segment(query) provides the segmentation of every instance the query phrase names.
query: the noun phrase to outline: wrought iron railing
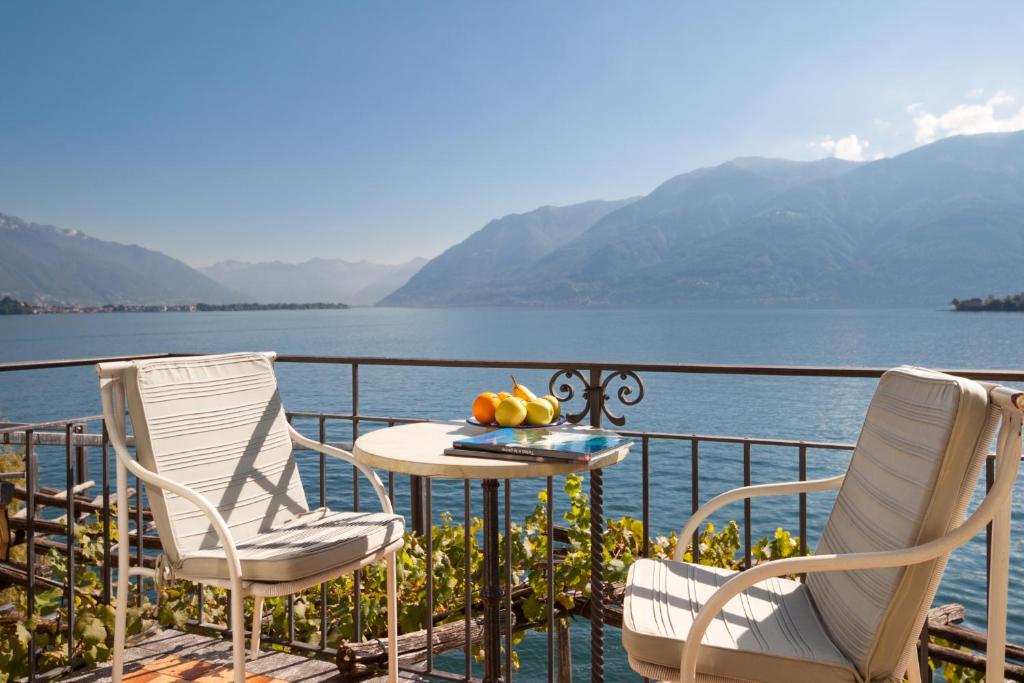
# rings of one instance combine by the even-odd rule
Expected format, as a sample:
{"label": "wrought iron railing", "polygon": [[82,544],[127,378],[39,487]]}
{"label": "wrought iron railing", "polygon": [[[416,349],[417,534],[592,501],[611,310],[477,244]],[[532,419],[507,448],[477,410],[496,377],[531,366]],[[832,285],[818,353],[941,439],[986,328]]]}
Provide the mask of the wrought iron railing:
{"label": "wrought iron railing", "polygon": [[[743,486],[752,483],[752,449],[764,447],[792,450],[801,480],[808,478],[808,455],[820,451],[851,451],[852,444],[736,436],[625,430],[626,416],[618,412],[639,404],[645,397],[644,375],[681,374],[847,378],[879,378],[884,368],[805,367],[448,359],[278,355],[278,363],[327,364],[351,368],[351,411],[342,413],[292,412],[288,416],[301,431],[314,424],[320,442],[326,442],[335,422],[348,425],[349,442],[338,444],[348,448],[368,426],[392,426],[421,419],[360,413],[360,368],[368,366],[534,370],[552,371],[548,390],[569,405],[568,420],[600,427],[610,425],[639,442],[641,477],[640,515],[643,527],[644,555],[648,554],[651,531],[651,452],[653,443],[689,443],[690,507],[694,511],[701,505],[700,476],[702,444],[731,444],[743,449]],[[120,543],[112,543],[110,522],[111,456],[101,417],[94,416],[32,424],[0,424],[0,443],[21,448],[24,470],[0,475],[0,485],[10,495],[12,477],[24,478],[25,484],[13,493],[24,502],[24,515],[10,520],[15,540],[26,540],[24,565],[3,556],[4,545],[0,543],[0,580],[25,586],[28,613],[32,615],[41,580],[49,587],[53,581],[36,575],[39,549],[59,550],[68,566],[63,583],[69,624],[65,624],[69,664],[75,649],[74,612],[74,575],[81,561],[76,552],[76,519],[79,513],[94,512],[102,522],[101,585],[97,599],[109,605],[114,580],[112,557],[123,550]],[[583,613],[591,620],[590,646],[592,681],[604,680],[604,603],[601,555],[604,487],[600,470],[589,475],[593,550],[590,608]],[[410,669],[444,680],[474,680],[473,640],[474,607],[468,582],[463,607],[464,639],[462,672],[445,671],[437,666],[433,644],[434,618],[426,619],[426,651],[423,664]],[[160,543],[146,525],[145,499],[136,480],[132,516],[134,525],[123,551],[131,552],[136,563],[151,563]],[[407,516],[412,529],[426,537],[426,548],[431,548],[433,497],[431,481],[410,476]],[[313,645],[296,639],[293,603],[288,602],[288,638],[265,636],[264,640],[325,657],[334,657],[337,651],[327,645],[328,621],[326,604],[319,605],[321,639]],[[64,492],[41,487],[38,469],[39,452],[56,448],[64,450]],[[130,359],[119,357],[0,364],[0,373],[87,366],[102,361]],[[1003,370],[953,370],[948,372],[976,379],[1024,383],[1024,372]],[[749,498],[742,509],[744,565],[751,566],[754,519]],[[89,481],[90,449],[100,449],[100,481],[88,487],[99,490],[99,496],[86,502],[79,494]],[[199,617],[192,626],[226,634],[234,625],[208,623],[203,612],[205,587],[198,586]],[[798,518],[801,554],[807,553],[807,498],[800,494]],[[503,623],[506,652],[503,664],[504,680],[511,680],[512,619]],[[320,455],[317,496],[322,506],[328,499],[326,458]],[[547,680],[556,677],[554,629],[547,629]],[[558,537],[553,524],[553,479],[546,479],[548,538]],[[427,615],[434,615],[432,553],[427,552]],[[463,516],[468,529],[472,519],[472,492],[469,480],[463,483]],[[512,482],[504,480],[504,525],[511,528]],[[68,524],[59,525],[40,512],[47,505],[61,505]],[[547,624],[554,624],[553,581],[548,581]],[[355,584],[355,633],[360,633],[360,584]],[[352,476],[351,503],[358,510],[360,503],[359,477]],[[396,501],[396,475],[387,473],[387,492]],[[550,577],[555,562],[550,542],[545,563]],[[504,567],[505,586],[512,586],[511,562]],[[30,657],[29,680],[38,679],[34,657]],[[511,613],[511,590],[504,595],[506,615]],[[144,594],[141,576],[135,596],[140,602]],[[490,666],[484,677],[494,678]],[[151,354],[146,357],[188,354]],[[504,557],[512,557],[509,544]],[[992,466],[986,469],[991,483]]]}

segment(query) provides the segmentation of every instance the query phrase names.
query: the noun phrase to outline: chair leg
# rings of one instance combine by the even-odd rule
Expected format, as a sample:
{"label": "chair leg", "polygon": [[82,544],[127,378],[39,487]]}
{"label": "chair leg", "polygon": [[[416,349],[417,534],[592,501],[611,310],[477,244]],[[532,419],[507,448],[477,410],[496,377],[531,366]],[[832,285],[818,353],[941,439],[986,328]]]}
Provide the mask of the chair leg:
{"label": "chair leg", "polygon": [[[113,683],[120,683],[122,679],[125,653],[126,635],[126,623],[127,607],[130,578],[128,570],[120,567],[116,588],[115,608],[114,643],[113,659],[111,677]],[[127,555],[122,545],[119,549],[119,555]]]}
{"label": "chair leg", "polygon": [[251,659],[255,660],[259,657],[259,653],[262,619],[263,604],[264,598],[258,595],[253,597],[253,619],[251,633]]}
{"label": "chair leg", "polygon": [[397,645],[397,634],[398,630],[397,619],[397,577],[395,553],[391,553],[387,558],[387,584],[386,588],[387,610],[388,650],[388,683],[397,683],[398,668]]}
{"label": "chair leg", "polygon": [[128,503],[126,487],[127,473],[124,465],[118,460],[117,467],[117,523],[122,535],[118,545],[118,572],[116,585],[115,606],[114,647],[111,677],[113,683],[122,683],[126,641],[126,620],[131,580],[129,543],[128,538]]}
{"label": "chair leg", "polygon": [[231,615],[233,650],[233,657],[234,679],[235,683],[245,683],[246,650],[245,645],[245,626],[243,606],[244,602],[244,592],[238,584],[231,591]]}

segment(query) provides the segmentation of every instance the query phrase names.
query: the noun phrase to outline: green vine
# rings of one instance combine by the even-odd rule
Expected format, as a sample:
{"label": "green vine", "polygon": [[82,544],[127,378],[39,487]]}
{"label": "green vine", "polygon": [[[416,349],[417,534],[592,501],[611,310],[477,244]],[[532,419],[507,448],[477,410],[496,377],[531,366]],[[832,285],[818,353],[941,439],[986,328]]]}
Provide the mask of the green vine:
{"label": "green vine", "polygon": [[[465,565],[468,553],[472,600],[477,604],[483,566],[480,538],[482,520],[473,518],[468,532],[445,511],[432,530],[432,547],[426,548],[425,538],[406,533],[404,547],[397,553],[400,631],[407,633],[422,630],[430,618],[437,624],[461,620],[467,579]],[[354,575],[342,576],[293,597],[295,639],[317,645],[322,637],[330,648],[361,638],[381,638],[386,635],[385,570],[383,562],[361,569],[360,631],[356,633]],[[37,590],[34,614],[28,615],[25,590],[15,587],[0,591],[0,604],[12,605],[0,615],[0,683],[26,675],[30,634],[35,631],[39,672],[67,664],[67,608],[64,590],[51,588]],[[92,664],[108,660],[112,650],[114,608],[101,603],[102,521],[94,517],[75,525],[76,547],[82,552],[75,571],[75,649],[71,657]],[[567,540],[552,549],[558,558],[552,575],[556,611],[569,611],[590,595],[590,505],[580,476],[570,475],[563,484],[568,503],[559,502]],[[532,512],[510,529],[514,584],[530,587],[521,611],[537,631],[545,629],[548,581],[546,562],[548,548],[546,492],[542,491]],[[142,606],[129,609],[129,635],[139,633],[155,620],[164,626],[181,629],[199,617],[197,586],[185,580],[164,586],[155,604],[143,595]],[[607,520],[603,547],[605,579],[610,582],[624,582],[630,565],[644,553],[643,523],[629,516]],[[700,564],[741,570],[744,562],[739,526],[733,520],[719,530],[709,523],[699,534]],[[800,540],[781,528],[754,543],[751,559],[757,563],[799,554]],[[286,640],[289,631],[287,598],[265,600],[264,634]],[[226,624],[228,608],[226,591],[206,587],[203,594],[203,622]],[[39,559],[43,573],[56,582],[66,581],[66,559],[53,549]],[[674,533],[647,540],[651,557],[670,557],[679,542]],[[433,555],[434,613],[427,614],[427,552]],[[972,681],[974,672],[946,666],[943,673],[948,681]],[[326,634],[321,634],[321,590],[326,590]],[[506,539],[502,537],[500,546],[504,567]],[[684,558],[693,561],[692,547],[686,547]],[[251,601],[246,601],[246,620],[251,619]],[[526,633],[518,633],[513,644],[518,644]],[[513,650],[513,665],[518,669],[518,657]],[[117,540],[117,528],[112,528],[112,542]]]}

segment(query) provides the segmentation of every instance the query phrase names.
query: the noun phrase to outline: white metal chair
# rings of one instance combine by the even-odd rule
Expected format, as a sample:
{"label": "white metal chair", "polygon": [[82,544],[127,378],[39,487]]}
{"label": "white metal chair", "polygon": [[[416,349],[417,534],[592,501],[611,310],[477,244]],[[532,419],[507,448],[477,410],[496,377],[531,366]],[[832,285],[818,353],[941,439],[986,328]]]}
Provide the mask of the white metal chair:
{"label": "white metal chair", "polygon": [[[245,681],[244,596],[253,596],[252,657],[258,656],[263,599],[287,595],[386,558],[389,681],[397,681],[396,635],[397,631],[395,552],[403,545],[404,522],[393,509],[377,475],[345,451],[305,438],[288,424],[279,396],[270,353],[243,353],[223,355],[102,363],[97,366],[104,417],[117,460],[117,524],[121,535],[128,529],[128,474],[133,474],[143,481],[163,550],[161,573],[231,590],[234,681]],[[370,480],[384,512],[336,512],[324,508],[309,510],[292,450],[293,444],[350,462]],[[124,660],[127,603],[131,575],[157,576],[152,569],[130,566],[124,535],[118,554],[113,681],[121,681]],[[125,402],[134,435],[137,459],[133,459],[126,445]]]}
{"label": "white metal chair", "polygon": [[[765,681],[792,683],[796,681],[894,681],[906,676],[920,682],[920,671],[910,660],[950,552],[993,523],[989,597],[987,681],[1003,680],[1007,601],[1011,496],[1021,457],[1022,393],[924,369],[901,367],[883,374],[870,406],[847,473],[830,479],[744,487],[727,492],[704,504],[684,526],[674,560],[640,560],[630,569],[624,605],[623,643],[634,671],[651,678],[690,682]],[[729,503],[754,497],[838,489],[837,499],[814,556],[776,560],[739,573],[681,562],[686,542],[712,512]],[[983,501],[964,522],[964,515],[1000,418],[995,481]],[[780,578],[806,572],[804,583]]]}

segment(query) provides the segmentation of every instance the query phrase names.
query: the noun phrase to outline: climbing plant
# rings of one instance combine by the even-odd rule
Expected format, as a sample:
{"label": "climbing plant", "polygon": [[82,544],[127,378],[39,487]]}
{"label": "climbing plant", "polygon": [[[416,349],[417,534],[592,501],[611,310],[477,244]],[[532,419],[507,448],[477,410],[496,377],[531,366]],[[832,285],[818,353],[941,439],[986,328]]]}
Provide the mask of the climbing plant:
{"label": "climbing plant", "polygon": [[[466,561],[468,553],[471,599],[478,603],[483,564],[480,540],[482,521],[474,517],[468,530],[445,511],[433,527],[429,549],[424,537],[406,533],[404,547],[397,553],[400,631],[413,632],[424,628],[431,617],[435,624],[462,620],[466,586]],[[360,570],[359,633],[356,629],[354,591],[355,575],[343,576],[294,596],[292,625],[296,639],[314,645],[323,639],[331,648],[359,638],[383,638],[386,633],[385,591],[386,579],[383,562]],[[29,615],[25,590],[16,587],[0,590],[0,604],[8,607],[0,616],[0,683],[26,675],[31,633],[35,632],[39,672],[68,664],[66,592],[60,588],[37,588],[34,611]],[[102,521],[95,516],[75,525],[76,548],[81,552],[75,570],[74,648],[70,658],[88,664],[106,661],[111,656],[114,610],[101,602]],[[580,476],[567,476],[563,488],[567,500],[557,501],[566,542],[557,544],[557,559],[552,577],[556,611],[568,611],[590,596],[590,505]],[[513,583],[531,589],[522,603],[523,616],[543,631],[547,610],[547,492],[541,491],[534,509],[520,522],[515,522],[499,546],[505,563],[506,540],[511,540]],[[199,617],[197,586],[185,580],[163,585],[158,596],[143,594],[140,607],[131,602],[128,634],[138,633],[156,621],[167,627],[182,628]],[[623,582],[631,564],[644,553],[643,522],[628,516],[607,520],[602,542],[605,581]],[[699,563],[739,570],[744,562],[739,526],[733,520],[720,529],[708,523],[699,534]],[[800,540],[781,528],[752,545],[752,560],[756,563],[799,554]],[[288,599],[266,599],[264,634],[284,640],[289,636]],[[228,607],[226,591],[207,587],[203,592],[203,622],[226,624]],[[40,573],[58,584],[67,581],[66,557],[52,549],[38,558]],[[680,540],[673,534],[647,539],[651,557],[670,557]],[[973,681],[976,672],[946,666],[943,673],[947,681]],[[427,614],[427,552],[432,555],[434,613]],[[326,591],[326,633],[321,633],[321,591]],[[687,561],[693,561],[693,548],[688,546],[683,554]],[[11,559],[24,562],[22,545]],[[246,602],[246,620],[251,619],[251,601]],[[117,526],[111,529],[112,542],[117,542]],[[525,634],[519,633],[512,643],[517,645]],[[513,665],[519,660],[513,651]]]}

